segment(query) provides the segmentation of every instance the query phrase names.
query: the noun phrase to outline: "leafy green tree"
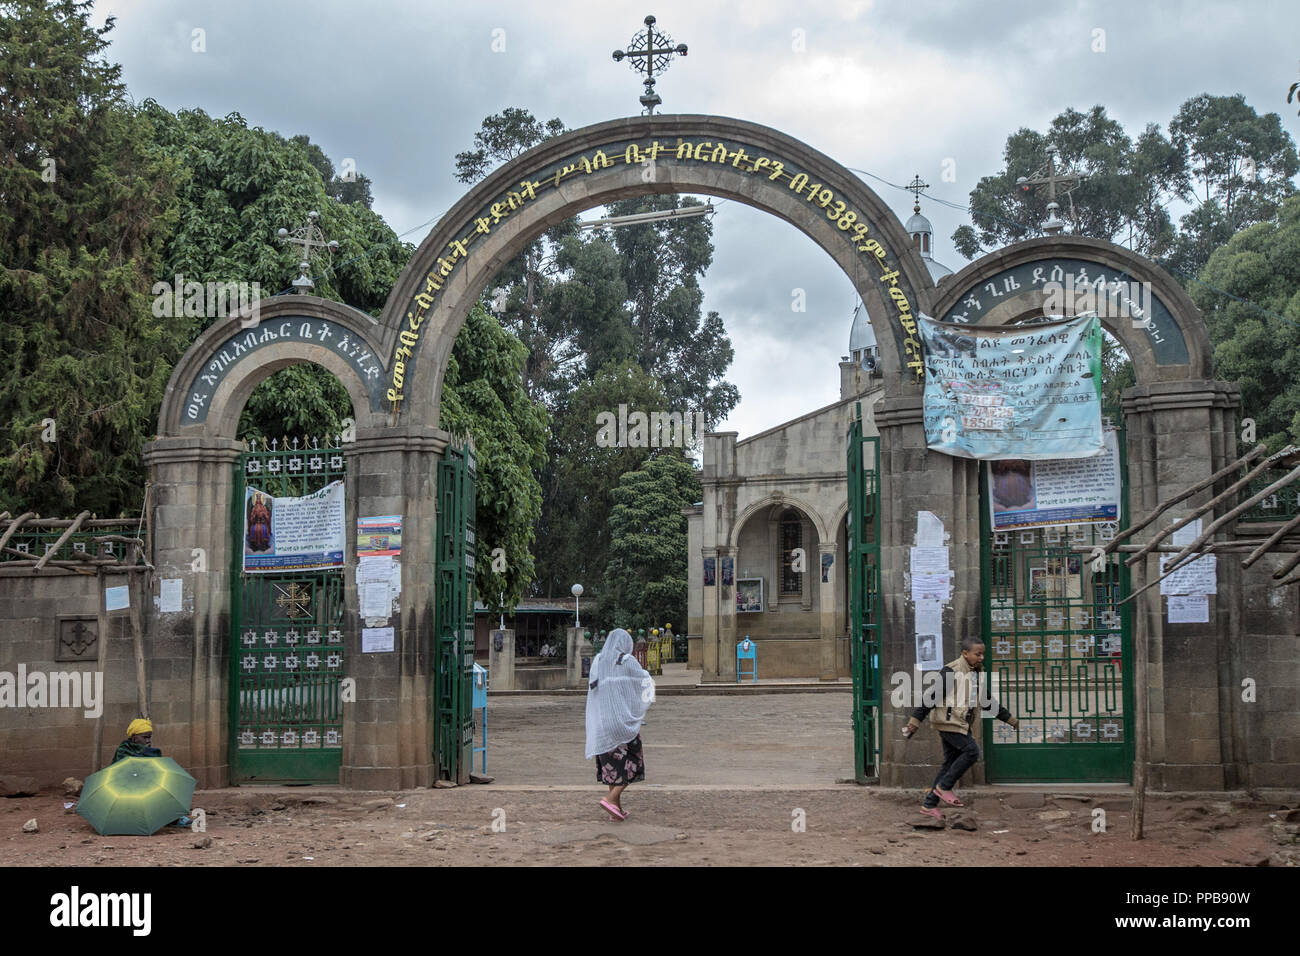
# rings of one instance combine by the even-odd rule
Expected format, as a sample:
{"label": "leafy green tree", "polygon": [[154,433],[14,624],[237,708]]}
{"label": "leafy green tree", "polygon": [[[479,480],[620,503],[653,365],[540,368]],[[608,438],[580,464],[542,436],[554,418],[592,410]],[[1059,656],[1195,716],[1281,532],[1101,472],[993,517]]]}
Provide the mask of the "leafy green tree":
{"label": "leafy green tree", "polygon": [[[623,263],[623,278],[628,290],[631,331],[635,341],[635,357],[641,367],[661,381],[672,409],[702,411],[710,428],[722,420],[739,402],[739,389],[722,379],[735,354],[717,311],[701,317],[703,294],[699,284],[712,260],[712,222],[705,216],[696,216],[614,228],[612,242]],[[702,205],[697,199],[667,193],[614,202],[608,208],[612,217]]]}
{"label": "leafy green tree", "polygon": [[[441,422],[446,430],[473,436],[478,469],[477,478],[476,538],[479,543],[475,582],[480,601],[495,607],[504,592],[506,606],[514,606],[534,579],[533,535],[541,510],[541,490],[538,477],[545,465],[548,417],[545,407],[529,399],[522,386],[519,371],[527,355],[521,342],[500,327],[480,303],[471,310],[453,348],[444,383]],[[503,548],[504,571],[495,571],[493,550]]]}
{"label": "leafy green tree", "polygon": [[1186,100],[1169,126],[1174,146],[1187,156],[1190,181],[1182,197],[1199,204],[1181,220],[1183,227],[1169,263],[1184,275],[1195,275],[1208,260],[1209,256],[1245,226],[1273,219],[1282,200],[1296,191],[1292,180],[1300,168],[1295,143],[1281,125],[1280,118],[1275,112],[1259,116],[1240,94],[1220,97],[1203,94]]}
{"label": "leafy green tree", "polygon": [[607,562],[609,535],[607,520],[613,501],[613,491],[622,475],[639,467],[651,454],[651,448],[604,446],[598,439],[598,418],[603,412],[619,416],[621,404],[627,406],[627,413],[665,410],[667,405],[662,385],[633,362],[608,364],[566,396],[556,415],[548,446],[549,464],[543,476],[543,502],[537,538],[537,593],[550,596],[567,595],[573,583],[583,583],[599,599],[595,586],[603,577]]}
{"label": "leafy green tree", "polygon": [[372,209],[373,198],[371,188],[372,180],[353,169],[341,175],[336,172],[333,164],[319,146],[311,142],[307,135],[301,134],[293,137],[291,141],[302,146],[307,152],[312,165],[320,172],[328,195],[343,204],[358,203]]}
{"label": "leafy green tree", "polygon": [[1241,417],[1255,419],[1257,438],[1275,449],[1300,439],[1300,195],[1283,200],[1276,222],[1259,222],[1237,233],[1225,246],[1214,252],[1191,290],[1192,298],[1203,312],[1214,347],[1215,377],[1240,383],[1242,397]]}
{"label": "leafy green tree", "polygon": [[[968,258],[1003,244],[1040,235],[1047,201],[1041,190],[1018,186],[1017,178],[1031,176],[1045,160],[1048,147],[1055,147],[1063,164],[1087,177],[1060,204],[1071,233],[1123,243],[1186,279],[1197,274],[1212,253],[1246,225],[1274,218],[1280,201],[1295,191],[1292,179],[1300,167],[1300,156],[1276,114],[1257,115],[1240,94],[1229,96],[1202,94],[1185,101],[1170,123],[1167,137],[1152,123],[1133,142],[1100,105],[1085,114],[1069,109],[1055,118],[1046,134],[1023,128],[1007,138],[1004,170],[981,179],[971,194],[972,226],[960,226],[952,237],[957,250]],[[1167,209],[1172,201],[1192,204],[1176,228]]]}
{"label": "leafy green tree", "polygon": [[952,236],[958,251],[968,258],[998,246],[1043,235],[1041,225],[1048,215],[1046,188],[1020,186],[1016,179],[1032,177],[1046,161],[1049,148],[1057,150],[1058,172],[1068,168],[1084,177],[1068,196],[1059,198],[1060,214],[1074,234],[1110,240],[1132,236],[1137,249],[1150,254],[1169,241],[1164,201],[1176,194],[1186,180],[1181,155],[1160,132],[1158,126],[1148,125],[1135,144],[1101,105],[1084,114],[1069,108],[1056,117],[1045,134],[1024,127],[1007,138],[1004,154],[1005,166],[997,175],[982,177],[970,196],[973,227],[961,226]]}
{"label": "leafy green tree", "polygon": [[118,67],[101,59],[114,18],[97,30],[89,24],[90,2],[16,0],[0,3],[0,241],[0,422],[0,508],[53,515],[88,509],[104,517],[139,508],[143,484],[138,449],[148,437],[173,363],[188,343],[187,329],[152,316],[148,291],[162,264],[164,240],[177,220],[175,163],[149,149],[155,132],[149,119],[128,106]]}
{"label": "leafy green tree", "polygon": [[701,497],[700,477],[693,464],[679,453],[666,451],[651,458],[638,470],[623,474],[613,494],[613,506],[609,512],[610,546],[599,617],[603,624],[634,630],[686,619],[688,591],[687,517],[681,511]]}
{"label": "leafy green tree", "polygon": [[[573,333],[569,312],[547,308],[546,300],[561,268],[556,262],[555,245],[576,232],[576,221],[571,219],[558,224],[523,249],[495,278],[492,291],[497,311],[502,325],[524,342],[528,355],[521,373],[529,397],[545,400],[553,390],[550,386],[557,367],[573,361],[574,353],[567,341]],[[475,149],[456,154],[456,180],[469,184],[478,182],[493,168],[566,131],[561,120],[538,121],[528,110],[512,107],[486,118],[474,137]]]}

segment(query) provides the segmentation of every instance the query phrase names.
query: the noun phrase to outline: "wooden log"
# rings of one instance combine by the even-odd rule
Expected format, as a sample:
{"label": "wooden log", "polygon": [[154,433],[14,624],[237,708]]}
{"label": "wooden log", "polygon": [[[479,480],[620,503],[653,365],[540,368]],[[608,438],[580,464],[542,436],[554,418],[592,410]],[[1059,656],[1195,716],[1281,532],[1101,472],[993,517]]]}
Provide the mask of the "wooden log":
{"label": "wooden log", "polygon": [[1242,568],[1249,568],[1261,557],[1273,547],[1283,536],[1296,527],[1300,525],[1300,514],[1298,514],[1256,548],[1242,563]]}
{"label": "wooden log", "polygon": [[[1149,525],[1160,515],[1182,501],[1204,489],[1211,486],[1217,481],[1233,473],[1240,467],[1266,451],[1266,445],[1260,444],[1239,459],[1212,475],[1161,504],[1144,519],[1117,535],[1107,546],[1104,553],[1109,553],[1115,550],[1119,544]],[[1247,481],[1276,456],[1271,457],[1245,477]]]}
{"label": "wooden log", "polygon": [[[1139,633],[1133,643],[1134,651],[1135,713],[1135,757],[1130,837],[1135,841],[1143,839],[1145,799],[1147,780],[1148,749],[1147,740],[1147,714],[1149,697],[1147,683],[1147,635],[1150,623],[1148,619],[1146,628],[1137,628]],[[1140,568],[1137,575],[1146,577]]]}
{"label": "wooden log", "polygon": [[[97,617],[98,642],[97,653],[97,673],[104,674],[106,665],[109,634],[109,621],[106,603],[106,577],[105,570],[102,566],[97,573],[98,604]],[[91,773],[97,772],[102,766],[102,752],[103,730],[105,717],[103,711],[96,720],[93,732],[93,750],[91,762]]]}
{"label": "wooden log", "polygon": [[[143,595],[148,593],[147,588],[140,586],[141,580],[140,576],[127,576],[130,599],[129,611],[135,662],[139,711],[140,715],[147,718],[150,716],[145,669],[142,618],[142,605]],[[132,545],[131,558],[136,558],[137,546]]]}
{"label": "wooden log", "polygon": [[1293,571],[1300,562],[1300,552],[1298,552],[1273,573],[1272,577],[1275,579],[1283,578]]}
{"label": "wooden log", "polygon": [[[1297,467],[1278,480],[1210,524],[1195,541],[1189,544],[1170,562],[1171,568],[1180,564],[1185,556],[1196,552],[1204,542],[1211,538],[1218,529],[1266,497],[1294,481],[1300,474],[1300,467]],[[1140,553],[1129,560],[1130,565],[1140,557]],[[1218,496],[1209,506],[1229,493],[1225,491],[1224,495]]]}
{"label": "wooden log", "polygon": [[[126,518],[106,519],[91,518],[83,522],[81,526],[83,530],[112,527],[123,528],[130,528],[132,521]],[[75,519],[43,519],[34,517],[23,524],[27,527],[47,530],[65,528],[72,524]],[[0,518],[0,526],[18,520],[13,518]]]}
{"label": "wooden log", "polygon": [[64,531],[52,547],[46,549],[45,553],[40,558],[36,566],[37,571],[41,569],[51,558],[81,526],[90,516],[90,511],[83,511]]}
{"label": "wooden log", "polygon": [[35,517],[35,512],[25,512],[12,522],[0,538],[0,551],[3,551],[13,536],[26,521]]}
{"label": "wooden log", "polygon": [[[1270,460],[1266,460],[1241,479],[1183,518],[1160,531],[1148,544],[1155,544],[1210,511],[1218,504],[1236,494],[1240,489],[1248,486],[1255,476],[1270,465]],[[1127,562],[1131,565],[1136,559],[1135,558]]]}

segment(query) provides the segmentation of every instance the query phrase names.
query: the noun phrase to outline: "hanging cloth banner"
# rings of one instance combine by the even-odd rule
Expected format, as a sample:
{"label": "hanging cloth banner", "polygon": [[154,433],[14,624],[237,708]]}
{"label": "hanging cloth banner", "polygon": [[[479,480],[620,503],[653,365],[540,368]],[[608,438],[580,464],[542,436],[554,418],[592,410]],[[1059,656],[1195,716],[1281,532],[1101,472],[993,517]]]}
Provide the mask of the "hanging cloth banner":
{"label": "hanging cloth banner", "polygon": [[1039,460],[1092,457],[1103,450],[1101,419],[1101,324],[1096,314],[1030,326],[990,327],[941,323],[922,315],[919,326],[925,353],[924,423],[928,448],[957,457],[990,460],[1010,459]]}
{"label": "hanging cloth banner", "polygon": [[345,506],[344,483],[340,480],[332,482],[315,493],[300,497],[275,497],[249,486],[245,494],[244,550],[243,567],[245,572],[258,573],[342,568],[344,564],[345,532]]}

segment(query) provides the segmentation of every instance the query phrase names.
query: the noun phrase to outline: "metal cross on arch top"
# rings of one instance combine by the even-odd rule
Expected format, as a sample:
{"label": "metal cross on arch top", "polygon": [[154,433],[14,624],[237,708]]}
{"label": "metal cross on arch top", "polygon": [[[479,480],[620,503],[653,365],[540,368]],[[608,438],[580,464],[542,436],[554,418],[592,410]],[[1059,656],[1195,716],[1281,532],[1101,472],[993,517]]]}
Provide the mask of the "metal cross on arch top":
{"label": "metal cross on arch top", "polygon": [[670,66],[672,54],[687,55],[688,49],[684,43],[673,46],[671,37],[661,31],[655,32],[656,17],[648,14],[644,20],[646,29],[635,35],[629,43],[627,50],[616,50],[612,55],[616,62],[628,58],[634,72],[645,74],[645,92],[639,99],[647,115],[653,115],[654,109],[663,102],[654,89],[656,72],[661,74]]}

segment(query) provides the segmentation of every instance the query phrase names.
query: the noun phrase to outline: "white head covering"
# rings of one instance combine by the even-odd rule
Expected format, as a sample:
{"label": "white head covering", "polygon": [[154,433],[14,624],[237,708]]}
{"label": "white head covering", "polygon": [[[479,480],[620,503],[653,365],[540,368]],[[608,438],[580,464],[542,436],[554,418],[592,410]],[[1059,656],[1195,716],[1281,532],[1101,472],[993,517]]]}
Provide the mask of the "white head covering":
{"label": "white head covering", "polygon": [[654,682],[646,670],[641,667],[633,655],[633,642],[629,632],[620,628],[611,632],[601,651],[592,663],[586,707],[586,759],[592,758],[611,751],[636,738],[649,706],[654,700]]}

